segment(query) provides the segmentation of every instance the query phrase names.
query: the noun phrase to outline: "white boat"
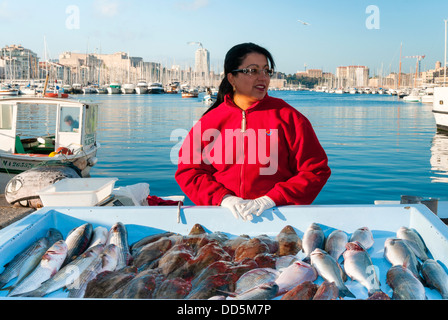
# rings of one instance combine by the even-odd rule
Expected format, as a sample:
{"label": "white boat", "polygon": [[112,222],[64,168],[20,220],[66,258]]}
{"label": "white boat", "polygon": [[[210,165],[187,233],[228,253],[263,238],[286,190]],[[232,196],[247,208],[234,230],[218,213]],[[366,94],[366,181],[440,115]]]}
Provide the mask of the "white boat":
{"label": "white boat", "polygon": [[437,129],[444,131],[448,131],[448,87],[435,87],[434,89],[433,102],[433,106],[432,110],[435,120]]}
{"label": "white boat", "polygon": [[82,85],[78,83],[74,83],[72,86],[72,93],[75,94],[81,94],[83,93],[82,89]]}
{"label": "white boat", "polygon": [[108,95],[109,94],[117,94],[121,93],[121,85],[118,83],[111,83],[107,88]]}
{"label": "white boat", "polygon": [[415,90],[412,90],[410,94],[403,97],[403,101],[408,102],[422,102],[421,96],[418,91],[414,89]]}
{"label": "white boat", "polygon": [[[39,97],[18,97],[0,99],[0,188],[4,188],[9,180],[14,176],[34,167],[50,162],[72,163],[80,170],[83,177],[88,177],[92,166],[97,162],[96,155],[99,145],[96,140],[96,131],[98,115],[98,105],[71,99],[66,99]],[[42,124],[32,118],[37,109],[45,113],[49,120]],[[27,122],[32,122],[33,126],[26,125]]]}
{"label": "white boat", "polygon": [[148,83],[147,85],[146,81],[139,81],[136,86],[135,89],[136,94],[144,94],[148,93]]}
{"label": "white boat", "polygon": [[148,85],[148,93],[151,94],[160,94],[165,92],[162,84],[157,82],[153,82]]}
{"label": "white boat", "polygon": [[92,87],[84,87],[82,90],[84,95],[85,94],[94,94],[98,93],[97,89],[96,89]]}
{"label": "white boat", "polygon": [[133,84],[127,83],[123,85],[121,89],[121,93],[126,94],[134,94],[135,92],[135,85]]}
{"label": "white boat", "polygon": [[19,95],[19,90],[9,85],[2,85],[0,88],[0,96],[15,96]]}

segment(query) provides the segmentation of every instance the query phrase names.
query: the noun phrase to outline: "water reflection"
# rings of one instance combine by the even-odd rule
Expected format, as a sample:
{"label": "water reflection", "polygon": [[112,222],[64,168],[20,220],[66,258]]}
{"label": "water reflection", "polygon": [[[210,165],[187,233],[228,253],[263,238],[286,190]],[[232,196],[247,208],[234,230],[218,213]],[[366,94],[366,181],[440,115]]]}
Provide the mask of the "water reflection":
{"label": "water reflection", "polygon": [[431,163],[431,170],[438,176],[431,177],[432,182],[437,182],[448,183],[448,133],[442,132],[437,132],[434,136],[432,141],[431,152],[430,165]]}

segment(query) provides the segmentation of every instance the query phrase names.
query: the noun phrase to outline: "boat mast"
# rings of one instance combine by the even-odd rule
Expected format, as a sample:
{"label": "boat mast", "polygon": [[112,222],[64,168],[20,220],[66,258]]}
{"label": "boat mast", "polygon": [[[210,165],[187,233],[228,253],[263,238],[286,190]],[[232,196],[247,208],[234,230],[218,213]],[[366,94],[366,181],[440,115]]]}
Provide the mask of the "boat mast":
{"label": "boat mast", "polygon": [[448,20],[444,20],[445,24],[445,46],[444,63],[444,88],[446,85],[446,71],[447,55],[447,22]]}
{"label": "boat mast", "polygon": [[398,85],[398,89],[400,88],[401,84],[401,74],[402,60],[401,62],[402,58],[402,44],[401,42],[400,49],[400,54],[399,69]]}

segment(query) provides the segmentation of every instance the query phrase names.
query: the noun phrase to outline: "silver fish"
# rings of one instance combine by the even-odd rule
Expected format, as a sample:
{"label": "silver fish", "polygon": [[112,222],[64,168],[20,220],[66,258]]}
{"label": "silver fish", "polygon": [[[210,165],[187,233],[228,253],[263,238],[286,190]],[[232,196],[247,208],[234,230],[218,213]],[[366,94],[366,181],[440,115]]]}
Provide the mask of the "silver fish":
{"label": "silver fish", "polygon": [[347,274],[352,280],[356,280],[368,290],[368,296],[372,295],[376,292],[380,291],[380,282],[374,266],[370,257],[366,250],[360,244],[356,242],[349,242],[346,246],[347,250],[343,253],[344,261],[344,269]]}
{"label": "silver fish", "polygon": [[27,276],[40,262],[42,257],[48,248],[49,244],[48,238],[44,237],[39,239],[29,246],[24,250],[20,253],[16,255],[13,259],[4,266],[5,267],[4,271],[0,275],[0,287],[4,287],[8,282],[17,277],[16,283],[20,282],[23,278]]}
{"label": "silver fish", "polygon": [[102,245],[98,245],[87,250],[81,255],[71,262],[62,268],[53,276],[49,279],[44,282],[35,290],[18,295],[24,297],[42,297],[60,289],[65,287],[69,289],[73,286],[75,286],[81,273],[91,264],[102,251],[105,247]]}
{"label": "silver fish", "polygon": [[384,251],[384,255],[387,260],[394,266],[400,265],[405,266],[412,271],[412,272],[418,279],[419,277],[420,264],[416,257],[414,253],[407,244],[405,240],[396,238],[389,238],[385,240]]}
{"label": "silver fish", "polygon": [[265,283],[252,288],[233,297],[230,299],[241,300],[270,300],[274,298],[277,294],[278,292],[278,285],[274,282],[268,282],[270,283]]}
{"label": "silver fish", "polygon": [[113,225],[109,231],[108,239],[107,244],[113,244],[117,246],[118,254],[118,261],[117,270],[121,269],[130,264],[132,260],[132,256],[130,250],[129,244],[128,243],[128,239],[127,230],[123,223],[119,222]]}
{"label": "silver fish", "polygon": [[328,254],[324,250],[317,248],[310,254],[311,263],[316,269],[319,275],[325,280],[329,282],[334,282],[339,290],[339,296],[346,297],[344,296],[355,298],[354,294],[345,286],[342,276],[343,272],[340,266],[333,257]]}
{"label": "silver fish", "polygon": [[398,238],[406,240],[409,246],[420,260],[424,261],[428,259],[428,257],[427,253],[429,252],[422,238],[418,232],[414,229],[402,226],[398,229],[396,234]]}
{"label": "silver fish", "polygon": [[239,294],[259,285],[270,282],[275,281],[280,274],[280,272],[274,269],[270,268],[255,268],[244,273],[237,281],[235,285],[235,293]]}
{"label": "silver fish", "polygon": [[391,266],[386,275],[387,283],[393,290],[392,299],[397,300],[425,300],[426,298],[425,289],[421,282],[417,279],[409,269],[401,265]]}
{"label": "silver fish", "polygon": [[117,246],[113,244],[110,244],[106,246],[101,254],[93,260],[93,262],[81,273],[75,287],[73,284],[69,290],[68,298],[83,298],[88,284],[92,280],[100,273],[106,271],[112,271],[116,270],[118,261],[118,250]]}
{"label": "silver fish", "polygon": [[91,239],[93,228],[90,223],[86,223],[78,227],[72,229],[67,236],[65,241],[66,241],[68,249],[66,260],[64,262],[64,266],[77,258],[76,257],[82,254],[88,247]]}
{"label": "silver fish", "polygon": [[320,226],[316,223],[312,223],[307,229],[304,234],[302,241],[302,248],[305,255],[304,261],[308,263],[310,259],[310,254],[317,248],[323,249],[324,247],[325,236],[323,231]]}
{"label": "silver fish", "polygon": [[108,236],[108,232],[107,228],[101,226],[97,226],[93,231],[92,237],[89,245],[88,249],[92,248],[98,245],[105,245],[107,242]]}
{"label": "silver fish", "polygon": [[435,288],[441,295],[443,300],[448,299],[448,275],[440,264],[436,261],[432,259],[427,259],[422,266],[422,274],[424,279],[427,286],[431,288]]}
{"label": "silver fish", "polygon": [[42,283],[50,278],[57,273],[66,257],[67,253],[67,246],[64,240],[58,241],[46,251],[41,260],[39,264],[30,274],[19,283],[9,292],[8,296],[12,296],[20,294],[34,290],[38,288]]}
{"label": "silver fish", "polygon": [[361,227],[354,231],[350,238],[349,242],[353,242],[357,241],[358,242],[367,250],[373,246],[374,242],[374,240],[373,235],[371,231],[368,227]]}
{"label": "silver fish", "polygon": [[325,251],[329,254],[337,261],[346,249],[346,245],[348,241],[348,236],[344,231],[340,230],[333,230],[327,238],[325,244]]}
{"label": "silver fish", "polygon": [[318,274],[314,267],[307,263],[303,261],[296,261],[282,271],[275,281],[279,288],[278,293],[279,295],[283,294],[292,289],[298,285],[308,281],[314,282],[317,278]]}

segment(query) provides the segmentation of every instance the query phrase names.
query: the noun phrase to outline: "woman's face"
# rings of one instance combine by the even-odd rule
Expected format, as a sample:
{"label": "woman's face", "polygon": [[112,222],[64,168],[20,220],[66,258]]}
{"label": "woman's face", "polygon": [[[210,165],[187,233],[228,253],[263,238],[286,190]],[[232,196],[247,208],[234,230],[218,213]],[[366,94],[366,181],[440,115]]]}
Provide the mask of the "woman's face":
{"label": "woman's face", "polygon": [[262,70],[269,69],[269,64],[265,55],[257,53],[251,53],[247,55],[238,69],[243,69],[247,68],[252,69],[256,69],[260,71],[252,75],[241,72],[235,74],[229,73],[228,76],[229,83],[234,87],[234,100],[237,105],[242,108],[248,107],[254,103],[264,98],[267,92],[270,82],[270,77],[261,71]]}

